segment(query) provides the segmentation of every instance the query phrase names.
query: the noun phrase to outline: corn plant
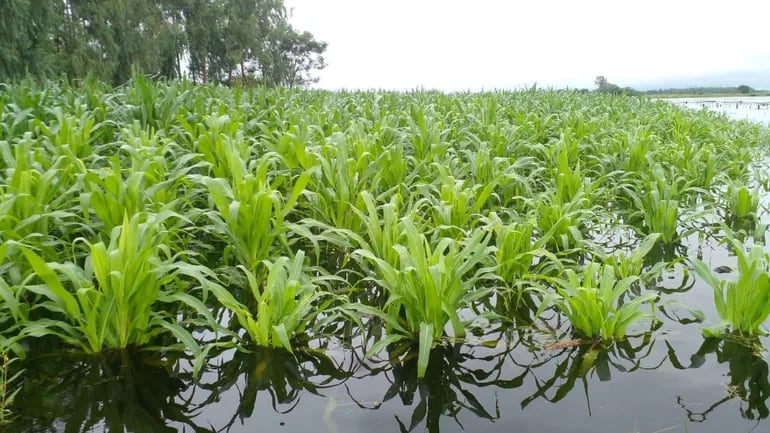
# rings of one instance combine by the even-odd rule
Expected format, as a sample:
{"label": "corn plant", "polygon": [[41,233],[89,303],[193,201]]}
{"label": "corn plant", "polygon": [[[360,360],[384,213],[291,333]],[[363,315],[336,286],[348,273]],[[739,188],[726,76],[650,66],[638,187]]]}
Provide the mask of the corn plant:
{"label": "corn plant", "polygon": [[560,264],[558,259],[544,247],[549,243],[549,236],[536,236],[535,232],[537,228],[533,221],[513,221],[506,224],[497,213],[493,212],[485,220],[494,234],[494,244],[493,248],[496,267],[496,273],[506,285],[514,285],[521,279],[532,273],[542,272],[547,273],[546,269],[536,270],[532,268],[539,262],[548,261],[557,268]]}
{"label": "corn plant", "polygon": [[216,178],[231,179],[237,183],[247,172],[246,161],[248,161],[251,153],[250,145],[244,137],[238,122],[233,120],[230,115],[222,114],[210,114],[205,116],[203,122],[195,123],[190,123],[181,118],[180,122],[188,138],[192,142],[194,150],[200,154],[202,160],[209,164],[209,174]]}
{"label": "corn plant", "polygon": [[[307,123],[304,122],[300,124],[291,126],[288,131],[278,134],[271,130],[265,132],[270,135],[278,135],[272,140],[267,140],[265,145],[268,150],[280,156],[282,161],[285,166],[292,170],[302,169],[303,170],[309,170],[318,165],[317,156],[315,146],[311,145],[312,136],[311,129]],[[268,129],[267,124],[264,128]]]}
{"label": "corn plant", "polygon": [[[417,206],[424,206],[425,212],[432,226],[441,229],[442,234],[450,235],[455,233],[447,229],[454,228],[454,232],[471,229],[482,212],[494,199],[494,190],[497,185],[496,180],[486,185],[476,185],[472,187],[466,186],[466,181],[460,180],[448,175],[442,175],[440,179],[440,184],[435,187],[431,185],[426,198],[418,203]],[[440,172],[441,168],[436,170]]]}
{"label": "corn plant", "polygon": [[29,236],[42,237],[40,243],[53,243],[50,234],[57,226],[67,231],[64,227],[70,227],[76,224],[73,210],[75,191],[73,184],[75,177],[71,171],[70,162],[64,156],[47,161],[43,152],[35,148],[32,139],[28,136],[12,148],[5,142],[0,142],[0,154],[7,167],[3,180],[0,184],[0,231],[4,239],[20,240]]}
{"label": "corn plant", "polygon": [[[638,279],[637,275],[617,280],[615,268],[610,265],[602,265],[591,262],[579,274],[570,268],[565,271],[566,278],[551,279],[555,286],[555,293],[547,291],[538,313],[552,303],[556,309],[567,317],[577,333],[583,337],[610,341],[616,339],[622,339],[626,336],[629,327],[641,319],[651,316],[640,311],[644,304],[653,304],[659,295],[649,292],[624,300],[624,296]],[[651,307],[651,314],[655,311]]]}
{"label": "corn plant", "polygon": [[376,185],[371,184],[379,167],[372,163],[372,155],[364,149],[360,149],[358,153],[351,155],[353,147],[342,134],[335,134],[326,145],[322,146],[316,157],[320,166],[309,188],[313,193],[311,203],[313,210],[312,214],[315,219],[336,228],[358,230],[356,225],[357,220],[353,210],[362,206],[360,202],[360,193],[365,190],[376,191]]}
{"label": "corn plant", "polygon": [[681,215],[681,209],[687,194],[698,190],[687,185],[687,181],[683,177],[669,173],[661,164],[656,164],[646,179],[630,187],[622,186],[623,191],[629,196],[636,210],[630,216],[631,221],[641,221],[641,231],[647,235],[655,233],[660,233],[660,242],[667,244],[676,242],[687,234],[679,230]]}
{"label": "corn plant", "polygon": [[435,246],[431,245],[426,237],[418,231],[410,217],[404,217],[400,223],[406,243],[393,246],[399,257],[399,263],[394,265],[370,251],[359,249],[354,253],[359,257],[373,263],[377,273],[371,280],[388,291],[389,297],[382,312],[365,309],[384,318],[387,322],[389,335],[370,348],[370,353],[376,353],[389,344],[404,340],[418,341],[419,356],[418,376],[423,377],[427,367],[430,348],[445,335],[445,325],[450,324],[455,336],[460,337],[465,333],[465,322],[459,318],[459,310],[468,306],[476,300],[489,296],[491,289],[478,287],[482,280],[492,278],[492,268],[478,266],[484,265],[490,234],[480,230],[474,231],[471,237],[464,243],[448,238],[442,238]]}
{"label": "corn plant", "polygon": [[[327,321],[335,318],[334,301],[338,299],[329,290],[333,282],[342,280],[329,275],[310,275],[304,267],[304,252],[299,250],[293,258],[280,257],[273,262],[265,260],[265,266],[268,272],[265,282],[261,284],[250,270],[243,266],[238,267],[247,277],[250,298],[247,304],[240,303],[228,290],[221,286],[211,285],[210,289],[222,305],[234,314],[240,325],[257,346],[283,348],[292,353],[296,339],[311,331],[321,315]],[[257,308],[249,309],[248,304],[253,304]]]}
{"label": "corn plant", "polygon": [[561,260],[545,248],[549,241],[548,237],[535,235],[537,228],[533,221],[519,221],[503,222],[502,218],[494,212],[484,219],[488,229],[494,233],[494,243],[490,249],[494,252],[495,273],[500,279],[501,286],[497,291],[496,302],[496,311],[506,316],[510,316],[513,311],[513,318],[531,320],[531,315],[536,309],[536,305],[533,301],[534,294],[529,288],[534,280],[543,275],[553,275],[559,272],[562,266]]}
{"label": "corn plant", "polygon": [[719,280],[705,263],[697,259],[692,259],[692,264],[697,274],[708,284],[712,287],[716,309],[723,323],[717,327],[705,330],[706,334],[715,335],[727,327],[741,334],[752,336],[766,334],[761,328],[770,314],[770,255],[764,252],[763,248],[758,245],[751,245],[747,253],[744,246],[728,234],[728,241],[736,255],[738,262],[737,272],[739,277],[734,281]]}
{"label": "corn plant", "polygon": [[146,184],[144,173],[136,171],[131,172],[124,180],[118,157],[112,157],[111,166],[103,168],[97,171],[91,170],[83,176],[84,187],[80,197],[81,206],[88,222],[88,211],[93,211],[102,223],[104,233],[111,233],[114,228],[120,226],[123,222],[125,215],[133,216],[144,211],[147,204],[147,198],[145,194]]}
{"label": "corn plant", "polygon": [[[162,229],[162,221],[156,220],[140,223],[141,215],[137,214],[130,218],[125,217],[122,225],[113,229],[108,244],[85,242],[89,250],[83,267],[73,262],[46,262],[30,248],[21,247],[34,273],[29,280],[39,280],[40,284],[27,283],[26,290],[48,299],[43,305],[55,316],[28,323],[22,334],[37,337],[54,334],[69,344],[80,347],[87,352],[99,352],[105,349],[119,349],[150,344],[158,334],[169,332],[183,340],[183,344],[194,352],[198,351],[197,345],[188,332],[175,322],[169,303],[179,303],[190,298],[175,294],[180,290],[180,276],[186,274],[202,278],[201,270],[177,260],[171,253],[168,246],[169,237]],[[203,315],[209,314],[198,303],[191,301]],[[168,312],[156,307],[165,302]]]}
{"label": "corn plant", "polygon": [[751,220],[757,220],[760,196],[758,188],[750,189],[745,185],[736,182],[732,182],[727,186],[726,197],[727,207],[730,219],[736,222]]}
{"label": "corn plant", "polygon": [[554,166],[553,178],[556,184],[555,199],[561,202],[568,202],[581,192],[586,192],[588,183],[581,173],[581,165],[578,156],[577,142],[572,139],[571,134],[567,134],[567,136],[562,137],[562,141],[553,147],[552,151],[556,153],[552,158]]}
{"label": "corn plant", "polygon": [[630,254],[623,252],[618,252],[606,256],[603,260],[603,264],[612,266],[616,270],[617,277],[621,279],[638,276],[644,282],[650,282],[659,275],[667,264],[664,262],[658,262],[645,272],[644,269],[644,259],[657,244],[661,235],[657,232],[647,236],[642,240],[637,248]]}
{"label": "corn plant", "polygon": [[359,248],[372,252],[375,256],[395,267],[399,261],[399,255],[394,246],[400,244],[404,233],[399,227],[399,202],[402,198],[397,194],[392,196],[390,201],[380,206],[381,212],[379,211],[374,198],[368,191],[363,191],[362,197],[367,213],[357,209],[355,211],[364,229],[362,235],[353,232],[348,235],[358,244]]}
{"label": "corn plant", "polygon": [[407,154],[404,143],[399,140],[382,149],[375,163],[380,169],[373,175],[372,184],[379,185],[382,190],[386,191],[406,185],[411,184],[418,177],[418,173],[412,170],[415,164],[412,156]]}
{"label": "corn plant", "polygon": [[215,231],[224,235],[229,244],[227,250],[236,257],[238,264],[243,265],[252,272],[256,272],[262,261],[270,258],[275,244],[287,246],[287,234],[291,225],[286,220],[310,179],[308,174],[301,175],[292,186],[289,196],[285,199],[278,188],[283,179],[277,179],[273,183],[269,177],[270,157],[263,157],[252,171],[231,182],[225,179],[205,177],[203,181],[217,210],[209,213]]}
{"label": "corn plant", "polygon": [[409,115],[408,119],[411,139],[411,148],[417,164],[422,168],[433,162],[434,158],[440,159],[449,145],[443,140],[450,131],[444,127],[443,122],[436,116],[433,107],[414,104],[409,109]]}
{"label": "corn plant", "polygon": [[549,196],[540,197],[536,201],[534,207],[535,216],[544,235],[547,240],[547,246],[558,251],[565,251],[577,247],[584,238],[583,234],[590,219],[594,214],[589,207],[588,200],[580,190],[572,200],[566,203]]}

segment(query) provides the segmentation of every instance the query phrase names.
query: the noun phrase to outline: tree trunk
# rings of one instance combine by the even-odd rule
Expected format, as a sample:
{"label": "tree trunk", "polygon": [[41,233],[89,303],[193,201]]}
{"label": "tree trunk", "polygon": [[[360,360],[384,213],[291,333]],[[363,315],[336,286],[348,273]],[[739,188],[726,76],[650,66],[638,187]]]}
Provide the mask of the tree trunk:
{"label": "tree trunk", "polygon": [[207,64],[205,60],[203,63],[202,61],[202,80],[204,85],[207,84],[208,80],[207,69]]}

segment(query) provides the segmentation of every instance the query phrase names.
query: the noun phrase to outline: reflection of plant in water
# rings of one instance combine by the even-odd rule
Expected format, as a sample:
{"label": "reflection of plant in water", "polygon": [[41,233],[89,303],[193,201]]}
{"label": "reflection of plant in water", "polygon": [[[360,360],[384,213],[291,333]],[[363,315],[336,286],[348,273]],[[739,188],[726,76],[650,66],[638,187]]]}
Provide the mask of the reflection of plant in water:
{"label": "reflection of plant in water", "polygon": [[691,366],[685,367],[679,362],[672,347],[667,342],[669,356],[675,368],[681,369],[692,368],[697,368],[704,364],[706,355],[714,353],[719,364],[727,363],[730,380],[726,387],[727,395],[701,412],[695,412],[689,409],[681,396],[677,398],[677,402],[687,413],[689,421],[700,422],[705,421],[709,413],[724,403],[737,398],[741,399],[740,412],[742,417],[751,420],[759,420],[767,418],[770,413],[767,406],[767,401],[770,396],[770,383],[768,379],[769,370],[768,365],[761,354],[762,346],[758,339],[741,337],[734,334],[726,334],[724,338],[707,338],[695,354],[691,358]]}
{"label": "reflection of plant in water", "polygon": [[238,419],[242,420],[253,416],[258,394],[263,390],[271,396],[273,410],[282,413],[288,413],[297,406],[303,392],[309,392],[320,396],[323,389],[332,388],[339,385],[352,375],[349,370],[331,358],[318,351],[295,349],[294,354],[282,349],[258,347],[251,351],[235,351],[230,359],[215,367],[210,368],[208,373],[216,373],[215,381],[199,385],[203,388],[211,390],[211,395],[200,405],[204,406],[219,400],[230,388],[239,386],[239,381],[245,381],[245,388],[239,391],[239,404],[235,413],[224,430],[228,430]]}
{"label": "reflection of plant in water", "polygon": [[126,350],[107,352],[97,355],[63,355],[59,353],[36,358],[27,362],[22,391],[18,395],[16,403],[18,418],[13,425],[14,431],[23,432],[64,432],[105,430],[111,432],[176,432],[177,428],[170,426],[171,422],[179,423],[197,432],[208,432],[212,431],[194,425],[191,419],[194,415],[184,402],[177,401],[177,396],[189,387],[189,382],[171,373],[175,361],[152,356],[143,352],[133,353]]}
{"label": "reflection of plant in water", "polygon": [[[654,364],[650,366],[643,366],[641,362],[650,357],[655,341],[650,332],[632,340],[639,340],[638,344],[634,345],[631,338],[614,342],[610,345],[591,344],[591,342],[574,345],[557,351],[544,359],[522,366],[526,368],[526,372],[532,375],[537,391],[522,401],[521,406],[525,407],[538,398],[543,398],[551,403],[555,403],[561,400],[570,393],[579,379],[582,383],[590,415],[591,412],[588,390],[588,375],[597,375],[600,381],[607,381],[611,379],[613,369],[621,372],[628,373],[638,370],[653,370],[658,368],[663,361]],[[536,370],[542,366],[555,365],[553,376],[545,380],[540,379],[536,374]],[[548,396],[549,391],[555,391],[552,396]]]}
{"label": "reflection of plant in water", "polygon": [[[458,417],[462,410],[466,410],[480,418],[491,420],[499,418],[500,414],[496,403],[494,411],[488,410],[468,387],[485,387],[490,386],[507,389],[518,388],[523,382],[523,375],[508,379],[501,379],[506,353],[513,349],[509,347],[495,350],[455,343],[440,345],[430,352],[430,366],[424,378],[418,379],[416,373],[418,367],[417,354],[414,350],[390,347],[391,360],[380,367],[365,366],[372,376],[384,373],[391,384],[380,403],[368,408],[377,409],[384,403],[398,396],[404,405],[412,405],[417,400],[407,426],[397,415],[396,418],[401,432],[411,432],[424,420],[427,432],[436,433],[440,432],[440,420],[442,416],[450,416],[462,427]],[[356,400],[360,408],[366,406]],[[481,355],[477,353],[485,351],[490,353]],[[487,367],[479,367],[482,363]]]}
{"label": "reflection of plant in water", "polygon": [[668,263],[667,267],[671,267],[674,263],[681,262],[683,257],[687,257],[687,246],[680,242],[672,242],[674,243],[663,244],[659,243],[650,249],[643,259],[643,266],[645,267],[650,266],[651,267],[661,263]]}

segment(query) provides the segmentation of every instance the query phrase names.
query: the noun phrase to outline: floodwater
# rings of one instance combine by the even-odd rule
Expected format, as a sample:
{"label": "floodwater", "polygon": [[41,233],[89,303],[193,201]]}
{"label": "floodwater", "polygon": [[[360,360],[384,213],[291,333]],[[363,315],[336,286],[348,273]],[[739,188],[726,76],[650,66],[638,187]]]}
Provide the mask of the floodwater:
{"label": "floodwater", "polygon": [[744,97],[715,97],[693,98],[673,98],[665,100],[681,106],[696,109],[705,109],[722,112],[726,114],[731,118],[739,120],[748,120],[767,124],[770,123],[770,97],[766,96],[757,97],[748,96]]}

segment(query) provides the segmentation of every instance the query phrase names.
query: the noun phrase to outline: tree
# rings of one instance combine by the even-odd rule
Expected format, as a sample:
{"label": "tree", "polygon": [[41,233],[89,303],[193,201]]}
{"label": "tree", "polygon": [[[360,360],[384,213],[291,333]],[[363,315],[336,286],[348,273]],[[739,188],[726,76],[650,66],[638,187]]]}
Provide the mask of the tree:
{"label": "tree", "polygon": [[597,76],[595,80],[595,83],[597,87],[597,90],[601,91],[602,89],[606,88],[608,84],[608,80],[603,76]]}
{"label": "tree", "polygon": [[750,86],[746,85],[741,85],[737,86],[737,91],[740,93],[744,94],[748,94],[752,92],[753,90]]}
{"label": "tree", "polygon": [[43,77],[64,74],[72,79],[89,76],[118,85],[128,80],[133,70],[162,77],[180,77],[188,73],[194,81],[229,83],[236,73],[245,81],[247,69],[260,72],[259,80],[271,85],[297,86],[314,81],[311,72],[326,66],[322,56],[327,44],[315,40],[310,33],[296,31],[290,26],[282,0],[0,0],[0,39],[0,80],[14,80],[29,74]]}
{"label": "tree", "polygon": [[61,57],[58,52],[57,42],[62,36],[64,12],[64,7],[62,2],[54,0],[16,0],[0,2],[1,11],[0,16],[0,52],[0,79],[19,78],[28,73],[39,76],[53,75],[59,72],[57,66],[61,61]]}
{"label": "tree", "polygon": [[323,69],[326,65],[323,55],[328,45],[324,42],[316,41],[311,33],[307,32],[298,33],[291,26],[287,26],[283,31],[278,30],[268,45],[260,61],[263,82],[270,86],[278,86],[295,87],[317,82],[319,78],[311,76],[313,71]]}
{"label": "tree", "polygon": [[611,83],[603,76],[597,76],[595,80],[595,84],[597,85],[597,91],[601,93],[605,93],[618,94],[622,93],[624,91],[618,85]]}

